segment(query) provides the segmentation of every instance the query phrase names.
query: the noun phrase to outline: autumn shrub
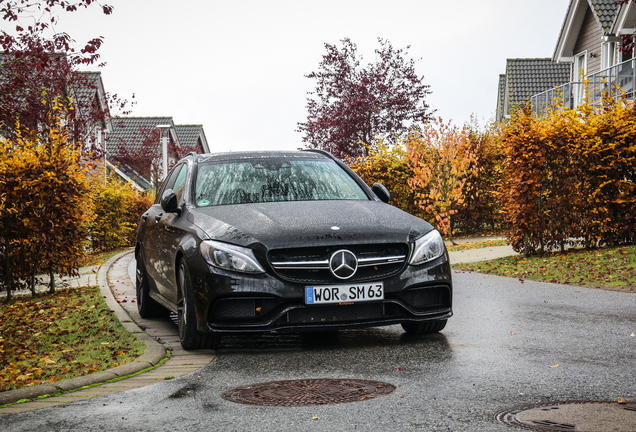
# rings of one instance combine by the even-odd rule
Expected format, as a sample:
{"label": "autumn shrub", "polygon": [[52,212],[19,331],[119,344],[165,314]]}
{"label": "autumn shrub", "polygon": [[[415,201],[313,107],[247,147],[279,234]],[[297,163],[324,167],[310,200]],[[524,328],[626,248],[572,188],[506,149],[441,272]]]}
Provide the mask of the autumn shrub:
{"label": "autumn shrub", "polygon": [[500,202],[497,195],[500,179],[501,154],[498,144],[498,136],[490,127],[480,130],[476,125],[466,125],[462,128],[436,120],[430,125],[412,132],[406,139],[399,140],[396,144],[390,145],[379,139],[372,146],[368,146],[368,156],[346,159],[347,163],[369,186],[378,181],[387,187],[391,195],[390,204],[416,216],[436,223],[447,237],[452,237],[454,233],[468,234],[501,227],[502,222]]}
{"label": "autumn shrub", "polygon": [[427,220],[431,216],[415,203],[415,192],[409,184],[409,180],[413,177],[413,172],[408,162],[406,150],[402,143],[390,145],[379,139],[374,145],[368,147],[368,156],[355,158],[349,158],[344,161],[369,185],[379,182],[389,189],[391,197],[389,203],[409,213]]}
{"label": "autumn shrub", "polygon": [[586,101],[575,110],[557,104],[542,117],[533,117],[528,107],[516,109],[508,124],[501,129],[501,147],[504,154],[504,178],[501,190],[501,195],[509,228],[508,236],[514,249],[527,255],[557,249],[563,250],[567,245],[594,246],[633,243],[636,224],[636,143],[636,112],[623,100],[615,100],[605,95],[600,106],[595,106]]}
{"label": "autumn shrub", "polygon": [[[3,242],[1,247],[0,262],[2,266],[3,284],[10,294],[11,289],[28,285],[34,290],[33,278],[36,273],[45,272],[49,274],[76,275],[84,253],[89,226],[92,220],[89,174],[93,167],[90,154],[83,151],[81,143],[73,142],[65,125],[67,113],[58,105],[54,105],[48,118],[46,132],[39,136],[34,133],[25,136],[21,131],[18,123],[15,135],[0,141],[0,233]],[[51,277],[51,291],[54,285]]]}
{"label": "autumn shrub", "polygon": [[464,131],[468,152],[473,155],[469,167],[465,172],[469,180],[465,183],[463,192],[464,198],[463,202],[457,206],[453,221],[455,231],[462,234],[470,234],[488,231],[500,231],[504,225],[501,202],[499,198],[499,191],[501,184],[501,174],[502,155],[497,128],[494,124],[481,128],[474,124],[469,124]]}
{"label": "autumn shrub", "polygon": [[409,134],[405,142],[408,156],[409,167],[413,170],[413,176],[409,181],[409,185],[415,192],[416,204],[425,211],[432,214],[437,225],[444,235],[452,239],[454,233],[453,220],[459,206],[464,204],[466,185],[476,169],[476,158],[474,152],[470,147],[466,138],[467,126],[460,128],[438,118],[420,129]]}
{"label": "autumn shrub", "polygon": [[137,225],[140,217],[152,204],[148,196],[144,195],[116,176],[112,175],[106,182],[95,185],[93,191],[94,210],[96,217],[91,233],[92,251],[103,251],[121,247],[134,245]]}
{"label": "autumn shrub", "polygon": [[624,99],[614,99],[605,94],[600,108],[595,109],[587,103],[581,111],[581,120],[575,125],[584,131],[579,134],[581,139],[572,140],[577,160],[575,176],[580,179],[579,186],[583,199],[581,203],[581,236],[585,239],[586,245],[612,245],[633,243],[636,237],[636,110],[633,104],[629,105]]}

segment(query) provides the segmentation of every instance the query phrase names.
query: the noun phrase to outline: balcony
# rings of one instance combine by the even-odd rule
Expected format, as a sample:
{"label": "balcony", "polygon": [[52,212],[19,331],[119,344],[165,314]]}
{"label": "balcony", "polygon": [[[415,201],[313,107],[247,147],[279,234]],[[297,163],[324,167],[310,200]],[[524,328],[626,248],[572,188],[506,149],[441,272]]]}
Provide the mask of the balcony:
{"label": "balcony", "polygon": [[[618,98],[624,92],[627,99],[636,99],[636,93],[635,85],[636,81],[636,59],[631,59],[624,62],[596,73],[588,75],[587,80],[587,89],[589,102],[593,104],[601,102],[603,92],[607,91],[611,97]],[[533,113],[538,116],[542,115],[547,108],[555,105],[556,100],[560,99],[564,107],[573,109],[584,100],[586,89],[586,82],[571,82],[566,84],[532,96],[531,100]]]}

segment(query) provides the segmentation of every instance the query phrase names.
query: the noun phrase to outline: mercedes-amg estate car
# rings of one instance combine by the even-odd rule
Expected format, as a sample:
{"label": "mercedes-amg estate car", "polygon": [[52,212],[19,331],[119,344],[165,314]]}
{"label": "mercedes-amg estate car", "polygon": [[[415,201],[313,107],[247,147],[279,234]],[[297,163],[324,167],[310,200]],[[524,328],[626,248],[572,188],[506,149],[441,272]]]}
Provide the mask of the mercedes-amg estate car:
{"label": "mercedes-amg estate car", "polygon": [[190,154],[176,164],[158,192],[156,202],[140,219],[136,246],[137,272],[137,304],[142,318],[168,310],[177,313],[181,345],[186,349],[216,347],[222,334],[276,331],[310,331],[401,324],[405,332],[419,334],[441,331],[452,314],[452,281],[447,251],[439,232],[428,223],[387,204],[390,195],[385,187],[377,183],[370,188],[346,165],[326,152],[315,150],[289,152],[242,152],[198,155]]}

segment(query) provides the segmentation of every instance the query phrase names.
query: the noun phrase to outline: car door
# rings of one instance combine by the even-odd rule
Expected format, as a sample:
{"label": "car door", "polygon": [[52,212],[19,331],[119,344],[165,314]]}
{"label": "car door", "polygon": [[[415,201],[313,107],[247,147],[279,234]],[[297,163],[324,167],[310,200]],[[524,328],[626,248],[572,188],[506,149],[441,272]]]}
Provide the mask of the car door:
{"label": "car door", "polygon": [[146,213],[143,214],[141,222],[143,226],[141,231],[143,234],[141,241],[141,246],[147,272],[152,280],[151,289],[153,296],[158,294],[165,299],[169,291],[165,285],[165,275],[164,277],[166,263],[164,262],[163,255],[160,251],[160,245],[165,244],[164,235],[164,230],[161,226],[161,222],[165,219],[165,213],[160,204],[160,199],[165,190],[172,188],[181,169],[181,165],[171,171],[158,192],[155,202]]}
{"label": "car door", "polygon": [[[176,270],[176,255],[179,249],[179,244],[185,233],[185,231],[180,227],[180,223],[182,216],[178,213],[167,213],[163,212],[155,217],[156,223],[155,227],[156,233],[155,237],[156,241],[153,253],[157,261],[157,266],[160,270],[157,274],[157,283],[160,293],[165,299],[174,304],[177,303]],[[174,177],[171,176],[170,181],[165,190],[169,189],[173,189],[176,195],[180,208],[183,204],[184,192],[188,175],[188,166],[186,162],[174,168]]]}

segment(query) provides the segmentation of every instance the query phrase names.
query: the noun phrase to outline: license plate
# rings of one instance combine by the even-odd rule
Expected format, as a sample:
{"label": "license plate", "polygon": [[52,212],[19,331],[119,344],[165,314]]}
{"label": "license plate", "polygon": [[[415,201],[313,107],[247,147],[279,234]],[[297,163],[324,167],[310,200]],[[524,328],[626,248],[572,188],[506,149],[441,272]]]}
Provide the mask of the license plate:
{"label": "license plate", "polygon": [[384,299],[384,290],[382,282],[373,282],[373,283],[350,285],[322,286],[306,286],[306,304],[352,303],[353,302],[380,300]]}

